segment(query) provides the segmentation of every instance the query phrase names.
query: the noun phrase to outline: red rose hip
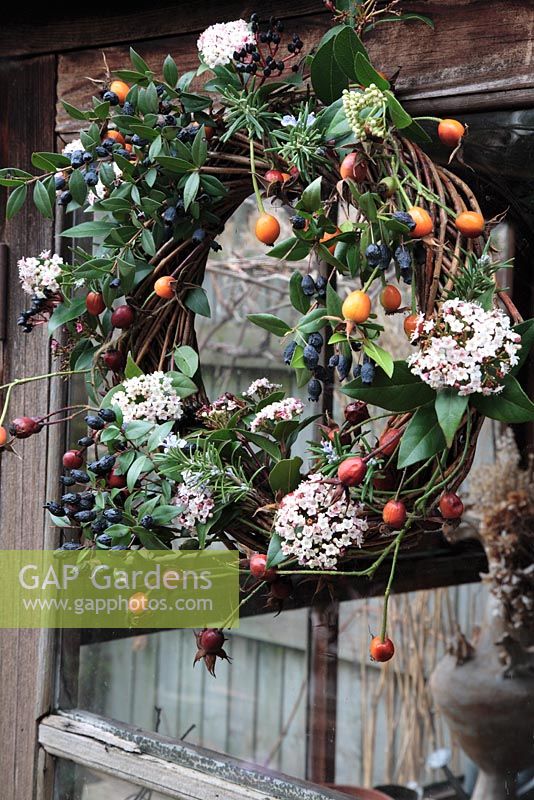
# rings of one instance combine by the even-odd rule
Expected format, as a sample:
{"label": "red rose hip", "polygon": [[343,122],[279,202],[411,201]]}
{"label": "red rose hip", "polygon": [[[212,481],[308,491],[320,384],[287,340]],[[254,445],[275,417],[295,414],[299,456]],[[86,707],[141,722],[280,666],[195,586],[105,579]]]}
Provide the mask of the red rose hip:
{"label": "red rose hip", "polygon": [[123,353],[117,350],[108,350],[102,355],[102,359],[107,368],[113,372],[117,373],[123,371],[126,364],[126,358]]}
{"label": "red rose hip", "polygon": [[384,506],[382,514],[384,523],[394,529],[401,529],[406,521],[407,515],[406,507],[402,501],[394,500],[390,500]]}
{"label": "red rose hip", "polygon": [[69,450],[64,453],[62,460],[63,466],[67,469],[80,469],[83,465],[83,459],[79,452],[74,450]]}
{"label": "red rose hip", "polygon": [[353,457],[345,460],[339,465],[337,475],[338,478],[345,487],[352,487],[360,485],[364,479],[367,471],[367,466],[363,458],[359,457]]}
{"label": "red rose hip", "polygon": [[202,631],[199,637],[199,646],[204,650],[206,654],[217,654],[223,646],[225,639],[223,632],[218,629],[209,628]]}
{"label": "red rose hip", "polygon": [[439,509],[444,519],[453,520],[458,519],[463,515],[464,507],[463,503],[459,496],[451,491],[443,494],[439,501]]}
{"label": "red rose hip", "polygon": [[86,297],[86,307],[89,314],[96,316],[100,315],[104,310],[106,306],[103,297],[101,293],[95,292],[89,292]]}
{"label": "red rose hip", "polygon": [[395,650],[394,645],[391,639],[387,638],[383,639],[379,636],[377,636],[372,639],[370,646],[370,655],[373,660],[379,662],[387,662],[393,657]]}
{"label": "red rose hip", "polygon": [[277,572],[275,568],[266,569],[267,558],[267,554],[254,553],[249,560],[249,565],[250,573],[256,578],[268,581],[275,580]]}
{"label": "red rose hip", "polygon": [[135,314],[132,308],[127,305],[123,305],[116,308],[111,315],[111,323],[113,327],[123,329],[129,328],[133,323],[135,318]]}

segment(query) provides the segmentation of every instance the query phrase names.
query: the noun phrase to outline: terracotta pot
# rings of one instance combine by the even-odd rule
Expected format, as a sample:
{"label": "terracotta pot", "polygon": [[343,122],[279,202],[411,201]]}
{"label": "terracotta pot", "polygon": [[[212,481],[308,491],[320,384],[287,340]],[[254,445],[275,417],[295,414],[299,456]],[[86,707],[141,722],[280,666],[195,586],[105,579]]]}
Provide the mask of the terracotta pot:
{"label": "terracotta pot", "polygon": [[391,798],[379,791],[372,789],[361,788],[352,786],[335,784],[323,784],[326,786],[339,792],[344,793],[352,798],[357,798],[357,800],[391,800]]}
{"label": "terracotta pot", "polygon": [[481,771],[471,800],[512,800],[515,796],[515,773],[534,764],[534,655],[520,645],[521,640],[530,640],[530,631],[509,631],[498,613],[499,607],[492,597],[488,603],[485,621],[474,656],[460,665],[455,655],[447,655],[436,667],[430,681],[431,690],[435,701],[449,725],[453,736],[467,755],[476,763]]}

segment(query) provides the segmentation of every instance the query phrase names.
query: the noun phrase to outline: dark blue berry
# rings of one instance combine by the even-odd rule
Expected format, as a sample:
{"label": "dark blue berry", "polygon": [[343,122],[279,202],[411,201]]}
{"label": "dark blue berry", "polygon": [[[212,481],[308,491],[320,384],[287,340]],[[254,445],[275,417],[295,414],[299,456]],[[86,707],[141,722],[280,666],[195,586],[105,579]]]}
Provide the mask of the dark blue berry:
{"label": "dark blue berry", "polygon": [[76,483],[75,479],[70,476],[61,476],[59,480],[62,485],[67,487],[72,486]]}
{"label": "dark blue berry", "polygon": [[99,461],[99,468],[102,473],[106,473],[110,471],[115,464],[116,459],[113,455],[108,455],[103,457]]}
{"label": "dark blue berry", "polygon": [[210,244],[210,248],[215,252],[221,251],[223,249],[222,246],[217,241],[213,240]]}
{"label": "dark blue berry", "polygon": [[64,206],[68,205],[71,201],[72,200],[72,196],[70,192],[68,191],[63,191],[60,195],[58,200],[59,204]]}
{"label": "dark blue berry", "polygon": [[305,365],[309,370],[313,370],[317,366],[319,359],[319,354],[315,348],[312,345],[308,344],[304,347],[303,354],[303,360]]}
{"label": "dark blue berry", "polygon": [[166,208],[162,216],[163,220],[166,224],[172,225],[176,221],[177,215],[176,208],[172,207]]}
{"label": "dark blue berry", "polygon": [[301,230],[305,229],[306,225],[306,219],[298,215],[295,215],[290,218],[291,223],[294,229]]}
{"label": "dark blue berry", "polygon": [[381,260],[381,253],[380,246],[373,243],[368,245],[365,251],[365,255],[369,267],[373,268],[378,266]]}
{"label": "dark blue berry", "polygon": [[410,252],[407,248],[400,244],[396,249],[394,253],[394,258],[400,269],[410,269],[412,265],[412,257]]}
{"label": "dark blue berry", "polygon": [[122,114],[129,116],[133,115],[135,114],[135,110],[133,104],[127,101],[123,104],[121,111],[122,109]]}
{"label": "dark blue berry", "polygon": [[81,545],[79,543],[73,542],[66,542],[58,549],[65,551],[73,551],[81,549]]}
{"label": "dark blue berry", "polygon": [[115,524],[121,522],[123,518],[123,514],[119,509],[111,508],[104,511],[103,516],[111,523]]}
{"label": "dark blue berry", "polygon": [[362,383],[367,384],[372,384],[374,378],[375,372],[375,368],[374,364],[370,361],[364,361],[364,362],[361,368],[361,375]]}
{"label": "dark blue berry", "polygon": [[84,179],[87,186],[95,186],[98,182],[98,176],[96,172],[92,171],[89,171],[85,173]]}
{"label": "dark blue berry", "polygon": [[78,446],[83,447],[88,447],[94,444],[92,437],[86,436],[82,437],[78,440]]}
{"label": "dark blue berry", "polygon": [[322,392],[322,385],[320,381],[316,378],[312,378],[308,384],[308,399],[314,402],[318,400]]}
{"label": "dark blue berry", "polygon": [[355,379],[359,378],[361,375],[361,369],[362,369],[360,364],[356,364],[353,370],[353,375]]}
{"label": "dark blue berry", "polygon": [[96,541],[99,546],[103,548],[110,548],[112,544],[113,540],[110,534],[102,533],[97,536]]}
{"label": "dark blue berry", "polygon": [[119,105],[119,100],[118,95],[111,91],[106,91],[103,96],[103,101],[105,102],[109,102],[111,106],[114,106]]}
{"label": "dark blue berry", "polygon": [[93,156],[91,152],[89,151],[84,151],[83,154],[83,161],[87,164],[88,164],[93,161]]}
{"label": "dark blue berry", "polygon": [[97,145],[99,146],[96,146],[95,151],[96,155],[102,158],[106,158],[109,154],[107,148],[101,145]]}
{"label": "dark blue berry", "polygon": [[66,181],[62,174],[56,174],[54,178],[55,186],[56,190],[62,190],[66,185]]}
{"label": "dark blue berry", "polygon": [[109,527],[110,523],[105,519],[99,518],[91,524],[91,529],[93,533],[97,534],[102,533],[105,529]]}
{"label": "dark blue berry", "polygon": [[141,138],[138,134],[134,134],[131,138],[131,141],[132,145],[136,146],[141,147],[147,144],[148,140]]}
{"label": "dark blue berry", "polygon": [[88,474],[84,470],[72,469],[70,474],[73,479],[78,483],[85,484],[90,482],[90,478]]}
{"label": "dark blue berry", "polygon": [[334,368],[338,366],[340,357],[337,353],[331,356],[329,360],[328,365],[330,368]]}
{"label": "dark blue berry", "polygon": [[120,288],[121,284],[121,279],[117,277],[113,279],[112,279],[109,284],[110,288],[115,289],[116,289]]}
{"label": "dark blue berry", "polygon": [[206,236],[206,232],[201,228],[197,228],[193,233],[191,240],[193,244],[199,244],[203,242]]}
{"label": "dark blue berry", "polygon": [[390,248],[384,244],[379,245],[380,257],[379,261],[377,265],[381,270],[386,270],[391,262],[392,254]]}
{"label": "dark blue berry", "polygon": [[296,341],[290,341],[285,348],[283,354],[283,359],[285,364],[288,365],[290,364],[296,347]]}
{"label": "dark blue berry", "polygon": [[94,415],[87,415],[83,418],[88,426],[89,427],[95,430],[100,430],[104,428],[105,424],[103,420],[99,417]]}
{"label": "dark blue berry", "polygon": [[84,510],[78,512],[74,514],[74,519],[78,522],[84,524],[91,522],[95,520],[97,515],[95,510]]}
{"label": "dark blue berry", "polygon": [[408,227],[410,231],[415,228],[416,224],[411,215],[406,212],[398,211],[393,213],[392,217]]}
{"label": "dark blue berry", "polygon": [[324,344],[324,340],[322,335],[318,332],[314,332],[309,335],[307,341],[308,345],[312,346],[314,348],[320,353]]}
{"label": "dark blue berry", "polygon": [[321,275],[319,275],[316,281],[316,291],[318,297],[322,298],[326,296],[326,290],[328,282],[327,278]]}
{"label": "dark blue berry", "polygon": [[314,280],[311,275],[307,274],[308,275],[303,276],[301,287],[303,292],[305,296],[309,296],[309,297],[313,296],[316,292],[316,285]]}
{"label": "dark blue berry", "polygon": [[78,150],[71,153],[70,158],[70,162],[72,167],[76,168],[80,167],[84,163],[83,156],[83,151]]}
{"label": "dark blue berry", "polygon": [[342,382],[346,378],[350,371],[352,364],[352,357],[348,357],[344,355],[340,355],[338,364],[337,369],[339,378]]}
{"label": "dark blue berry", "polygon": [[112,138],[106,138],[102,140],[101,144],[106,150],[109,155],[109,152],[113,150],[113,149],[116,144],[116,140]]}
{"label": "dark blue berry", "polygon": [[101,408],[98,412],[99,417],[106,422],[114,422],[116,419],[116,415],[114,410],[110,408]]}
{"label": "dark blue berry", "polygon": [[411,267],[408,269],[401,269],[400,272],[400,276],[404,283],[408,285],[411,285],[413,276]]}
{"label": "dark blue berry", "polygon": [[70,492],[65,494],[61,497],[61,502],[64,504],[73,505],[77,505],[81,502],[81,498],[79,494],[74,492]]}
{"label": "dark blue berry", "polygon": [[140,520],[140,525],[145,528],[148,529],[152,528],[154,524],[154,520],[152,516],[150,515],[144,515]]}
{"label": "dark blue berry", "polygon": [[63,516],[64,512],[63,507],[59,504],[53,501],[48,501],[44,506],[49,512],[55,516],[59,516],[59,517]]}

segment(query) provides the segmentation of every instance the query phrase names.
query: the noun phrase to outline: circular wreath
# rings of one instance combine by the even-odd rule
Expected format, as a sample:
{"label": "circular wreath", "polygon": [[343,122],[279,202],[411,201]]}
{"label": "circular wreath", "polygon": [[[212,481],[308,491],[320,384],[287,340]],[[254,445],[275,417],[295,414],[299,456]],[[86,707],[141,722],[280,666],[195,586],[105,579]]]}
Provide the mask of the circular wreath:
{"label": "circular wreath", "polygon": [[[245,568],[269,584],[274,602],[291,592],[291,573],[372,575],[387,556],[393,556],[387,603],[399,549],[414,545],[425,532],[458,523],[464,507],[456,492],[470,468],[484,415],[510,423],[532,420],[534,408],[514,376],[528,354],[533,330],[494,279],[499,267],[489,236],[492,223],[484,220],[473,192],[453,172],[433,162],[420,147],[429,136],[398,102],[388,79],[375,70],[349,16],[340,14],[313,54],[305,55],[299,35],[286,36],[279,19],[262,26],[258,17],[210,26],[199,39],[200,68],[182,76],[171,55],[165,59],[161,81],[133,49],[132,68],[107,77],[90,109],[64,108],[83,125],[79,136],[60,153],[35,153],[32,164],[46,173],[37,177],[15,167],[0,171],[0,184],[10,187],[8,218],[20,209],[31,187],[37,209],[52,218],[55,204],[95,216],[62,232],[70,240],[94,238],[97,250],[74,246],[70,263],[48,252],[19,261],[20,282],[32,301],[18,321],[25,332],[47,322],[61,367],[53,375],[85,374],[88,407],[60,410],[66,419],[83,412],[89,431],[64,457],[63,496],[46,503],[55,523],[69,532],[63,548],[203,548],[218,540],[243,552]],[[285,360],[315,402],[336,379],[349,399],[342,424],[322,418],[323,440],[310,444],[311,471],[303,473],[303,460],[290,454],[297,436],[315,417],[303,419],[304,405],[260,375],[243,396],[224,395],[209,402],[202,384],[194,325],[196,313],[209,313],[203,283],[207,258],[226,222],[253,190],[258,204],[256,235],[274,258],[305,263],[290,279],[290,301],[301,316],[293,327],[273,314],[251,314],[250,321],[282,338]],[[368,290],[376,285],[387,317],[400,314],[414,351],[408,360],[395,361],[379,342],[383,327],[377,322]],[[49,417],[16,417],[0,435],[5,448],[52,423]],[[440,140],[455,153],[467,132],[457,120],[437,120]],[[292,236],[280,243],[279,204],[291,207]],[[354,288],[345,299],[336,292],[336,276],[347,276]],[[6,418],[11,391],[21,380],[9,384],[1,422]],[[404,305],[401,286],[410,287],[410,301]],[[358,558],[372,559],[369,565],[358,569]],[[378,438],[373,432],[379,419],[383,427]],[[206,78],[202,92],[191,87]]]}

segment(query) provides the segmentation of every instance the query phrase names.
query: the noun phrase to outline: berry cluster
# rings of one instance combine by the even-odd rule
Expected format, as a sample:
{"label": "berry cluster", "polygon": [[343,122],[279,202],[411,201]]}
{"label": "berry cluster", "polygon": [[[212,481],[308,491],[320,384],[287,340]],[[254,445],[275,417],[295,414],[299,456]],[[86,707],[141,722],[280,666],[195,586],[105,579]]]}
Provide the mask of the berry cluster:
{"label": "berry cluster", "polygon": [[[288,55],[282,57],[279,52],[284,28],[282,21],[276,17],[271,17],[268,24],[267,30],[260,31],[260,24],[258,14],[253,14],[250,19],[250,28],[253,35],[253,41],[246,42],[240,49],[236,48],[232,56],[238,73],[244,74],[259,75],[266,79],[272,76],[280,76],[286,68],[286,63],[293,58],[301,53],[303,47],[303,43],[298,34],[294,33],[287,47]],[[298,64],[292,66],[292,71],[298,71]]]}

